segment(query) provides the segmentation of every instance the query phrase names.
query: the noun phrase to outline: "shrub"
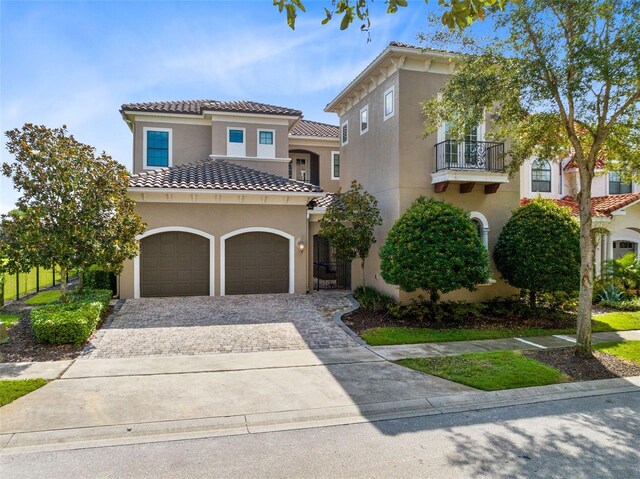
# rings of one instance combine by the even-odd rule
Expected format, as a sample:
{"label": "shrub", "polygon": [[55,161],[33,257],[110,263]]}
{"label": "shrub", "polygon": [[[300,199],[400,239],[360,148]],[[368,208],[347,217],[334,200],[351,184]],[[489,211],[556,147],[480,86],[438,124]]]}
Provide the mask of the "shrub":
{"label": "shrub", "polygon": [[536,199],[515,210],[500,233],[493,255],[497,268],[506,282],[515,287],[529,291],[530,305],[535,308],[537,293],[562,291],[571,292],[579,289],[580,257],[579,224],[568,209],[561,207],[551,200],[543,199]]}
{"label": "shrub", "polygon": [[85,290],[79,293],[71,293],[71,303],[54,303],[33,309],[31,313],[32,325],[35,336],[40,341],[55,344],[63,344],[72,343],[78,345],[87,340],[94,330],[98,323],[102,314],[108,305],[111,298],[111,290]]}
{"label": "shrub", "polygon": [[390,306],[394,305],[395,301],[392,297],[373,288],[360,286],[353,293],[363,309],[373,312],[387,312]]}
{"label": "shrub", "polygon": [[433,305],[438,299],[440,294],[463,288],[474,290],[477,285],[485,282],[490,278],[489,256],[468,214],[455,206],[441,201],[419,197],[405,212],[389,231],[386,241],[380,252],[382,277],[390,284],[398,285],[404,291],[411,292],[419,289],[428,291]]}
{"label": "shrub", "polygon": [[443,302],[434,307],[433,303],[421,296],[406,304],[398,305],[390,310],[391,316],[399,320],[416,320],[433,323],[451,323],[476,322],[481,320],[487,307],[483,304],[479,303],[470,303],[463,301],[453,301]]}
{"label": "shrub", "polygon": [[93,266],[84,272],[84,287],[92,289],[97,289],[112,290],[113,280],[115,276],[113,272],[104,270],[96,266]]}
{"label": "shrub", "polygon": [[603,300],[599,302],[600,306],[608,307],[614,309],[622,311],[640,311],[640,298],[634,298],[636,299],[614,301],[612,300]]}
{"label": "shrub", "polygon": [[605,284],[598,289],[595,298],[597,303],[608,302],[618,302],[624,299],[625,292],[620,287],[614,284]]}
{"label": "shrub", "polygon": [[604,265],[603,279],[620,287],[625,290],[634,290],[640,288],[640,258],[636,258],[635,253],[629,253],[621,258],[606,261]]}

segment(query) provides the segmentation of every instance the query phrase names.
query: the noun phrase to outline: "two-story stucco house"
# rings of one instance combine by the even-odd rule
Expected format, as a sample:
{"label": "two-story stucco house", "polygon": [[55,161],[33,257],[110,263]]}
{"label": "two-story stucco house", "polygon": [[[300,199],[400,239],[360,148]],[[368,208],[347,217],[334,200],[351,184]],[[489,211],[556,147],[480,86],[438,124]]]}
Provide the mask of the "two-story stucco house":
{"label": "two-story stucco house", "polygon": [[335,191],[339,185],[340,159],[337,126],[303,120],[299,110],[252,102],[224,102],[209,100],[191,101],[128,104],[122,106],[121,114],[133,134],[133,174],[130,179],[129,194],[136,202],[136,210],[147,224],[149,229],[140,237],[141,253],[136,259],[125,263],[120,279],[120,294],[124,299],[151,296],[214,295],[249,293],[304,293],[313,287],[313,234],[317,232],[316,200],[326,201],[324,191]]}
{"label": "two-story stucco house", "polygon": [[[339,115],[342,168],[339,184],[345,189],[354,178],[377,198],[383,217],[383,224],[376,232],[377,243],[372,250],[366,266],[367,284],[386,292],[403,301],[413,297],[384,282],[380,275],[379,251],[390,228],[415,199],[421,195],[447,201],[469,212],[486,247],[491,251],[501,229],[520,201],[519,182],[510,179],[505,171],[504,144],[486,141],[485,134],[491,126],[488,118],[462,142],[449,140],[445,124],[435,133],[424,137],[421,102],[438,94],[457,65],[448,54],[393,42],[334,99],[327,105],[326,111]],[[492,296],[510,294],[514,291],[501,281],[496,272],[493,279],[473,293],[463,290],[447,295],[449,299],[481,300]]]}
{"label": "two-story stucco house", "polygon": [[[596,273],[600,273],[603,261],[619,258],[630,252],[640,255],[640,185],[636,183],[624,183],[619,174],[605,169],[605,163],[602,159],[597,162],[592,188],[592,214],[594,228],[602,228],[603,233],[598,235],[595,257],[596,261]],[[576,197],[579,191],[579,172],[575,161],[569,158],[560,162],[552,163],[535,159],[524,163],[520,170],[521,193],[524,201],[537,196],[554,199],[557,203],[570,208],[578,217],[579,209]]]}

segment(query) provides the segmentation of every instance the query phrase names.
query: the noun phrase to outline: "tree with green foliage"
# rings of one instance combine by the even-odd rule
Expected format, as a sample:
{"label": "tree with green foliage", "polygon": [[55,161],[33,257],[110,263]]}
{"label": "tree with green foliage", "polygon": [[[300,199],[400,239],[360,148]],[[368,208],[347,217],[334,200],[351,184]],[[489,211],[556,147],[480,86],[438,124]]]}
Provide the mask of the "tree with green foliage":
{"label": "tree with green foliage", "polygon": [[353,180],[349,191],[334,193],[332,201],[321,220],[319,235],[327,239],[330,245],[336,249],[336,253],[342,258],[349,261],[359,258],[361,262],[362,276],[362,285],[365,286],[365,261],[372,246],[376,241],[374,233],[375,227],[383,224],[376,198],[364,190],[361,184]]}
{"label": "tree with green foliage", "polygon": [[94,147],[78,142],[64,127],[53,129],[26,123],[22,128],[8,131],[7,151],[15,156],[15,162],[2,164],[2,173],[13,180],[14,186],[21,194],[13,211],[1,217],[0,257],[6,257],[4,270],[11,273],[28,271],[35,266],[50,268],[60,266],[61,296],[66,301],[66,273],[73,268],[84,269],[96,263],[117,273],[121,270],[123,261],[135,257],[138,253],[137,235],[145,231],[145,225],[134,211],[134,202],[127,196],[128,174],[125,167],[104,153],[97,155]]}
{"label": "tree with green foliage", "polygon": [[410,206],[392,227],[380,252],[382,277],[388,283],[397,285],[406,292],[412,292],[418,289],[428,291],[433,305],[437,302],[441,293],[446,293],[463,288],[473,291],[478,284],[486,283],[490,277],[489,255],[468,213],[446,202],[426,198],[421,196]]}
{"label": "tree with green foliage", "polygon": [[460,139],[475,126],[490,118],[491,128],[486,135],[489,139],[507,142],[513,173],[526,159],[535,158],[554,161],[571,157],[576,161],[579,172],[580,192],[577,197],[579,205],[581,261],[576,355],[591,356],[591,312],[593,292],[594,244],[591,210],[591,190],[597,160],[603,157],[614,162],[626,180],[640,176],[640,21],[640,9],[637,0],[523,0],[508,3],[503,12],[495,15],[496,35],[494,39],[483,39],[482,45],[466,32],[445,39],[440,31],[432,39],[447,40],[468,47],[467,54],[454,59],[458,66],[439,96],[424,102],[425,133],[433,133],[442,122],[448,122],[451,137]]}
{"label": "tree with green foliage", "polygon": [[[441,23],[451,29],[462,29],[479,19],[484,19],[486,15],[494,11],[502,10],[508,0],[438,0],[439,5],[443,7],[444,11],[441,17]],[[357,19],[361,22],[360,29],[364,31],[369,31],[371,24],[369,6],[374,0],[332,0],[325,9],[325,18],[322,22],[323,25],[328,23],[336,16],[341,16],[340,29],[345,30]],[[295,29],[295,24],[298,12],[306,12],[303,0],[273,0],[273,4],[281,11],[286,11],[287,23],[291,29]],[[408,0],[385,0],[387,14],[395,14],[400,8],[408,6]],[[426,4],[429,0],[424,0]]]}
{"label": "tree with green foliage", "polygon": [[505,281],[510,285],[529,292],[530,307],[535,308],[537,294],[543,292],[576,292],[580,285],[580,248],[579,225],[568,208],[560,206],[552,200],[539,198],[531,201],[515,210],[503,228],[498,238],[493,254],[495,265]]}

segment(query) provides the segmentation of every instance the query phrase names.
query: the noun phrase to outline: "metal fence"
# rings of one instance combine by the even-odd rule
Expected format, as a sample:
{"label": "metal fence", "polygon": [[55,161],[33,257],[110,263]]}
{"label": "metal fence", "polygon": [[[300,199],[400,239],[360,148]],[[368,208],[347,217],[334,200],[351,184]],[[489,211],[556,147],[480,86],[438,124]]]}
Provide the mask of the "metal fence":
{"label": "metal fence", "polygon": [[[32,292],[38,292],[42,289],[50,287],[60,283],[60,268],[48,269],[37,267],[26,273],[19,273],[5,276],[4,285],[4,301],[18,299]],[[77,272],[73,271],[67,274],[67,280],[76,276]]]}
{"label": "metal fence", "polygon": [[313,267],[314,286],[316,290],[329,289],[343,289],[347,290],[351,288],[351,262],[339,261],[337,262],[314,262]]}
{"label": "metal fence", "polygon": [[481,170],[493,172],[501,172],[505,171],[504,155],[504,144],[497,142],[471,141],[465,141],[445,140],[435,145],[436,163],[436,171],[445,170]]}

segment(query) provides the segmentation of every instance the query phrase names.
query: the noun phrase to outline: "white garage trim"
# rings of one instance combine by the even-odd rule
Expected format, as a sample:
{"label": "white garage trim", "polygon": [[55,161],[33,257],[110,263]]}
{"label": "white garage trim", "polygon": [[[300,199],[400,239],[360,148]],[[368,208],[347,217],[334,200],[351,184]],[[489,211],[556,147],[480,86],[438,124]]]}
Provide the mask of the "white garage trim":
{"label": "white garage trim", "polygon": [[262,232],[275,234],[283,237],[289,240],[289,294],[293,294],[295,291],[294,281],[295,283],[295,267],[294,263],[295,259],[295,247],[294,236],[280,230],[266,227],[249,227],[236,230],[221,236],[220,255],[220,295],[225,296],[225,269],[226,265],[225,250],[225,243],[228,238],[245,233],[256,232]]}
{"label": "white garage trim", "polygon": [[[171,226],[167,227],[162,227],[149,230],[142,234],[137,236],[136,238],[139,242],[146,237],[165,232],[183,232],[198,235],[207,238],[209,241],[209,253],[210,257],[209,272],[210,279],[209,292],[210,297],[215,295],[215,237],[205,232],[193,228],[177,226]],[[134,258],[134,298],[136,299],[140,298],[141,294],[140,259],[140,254]]]}

